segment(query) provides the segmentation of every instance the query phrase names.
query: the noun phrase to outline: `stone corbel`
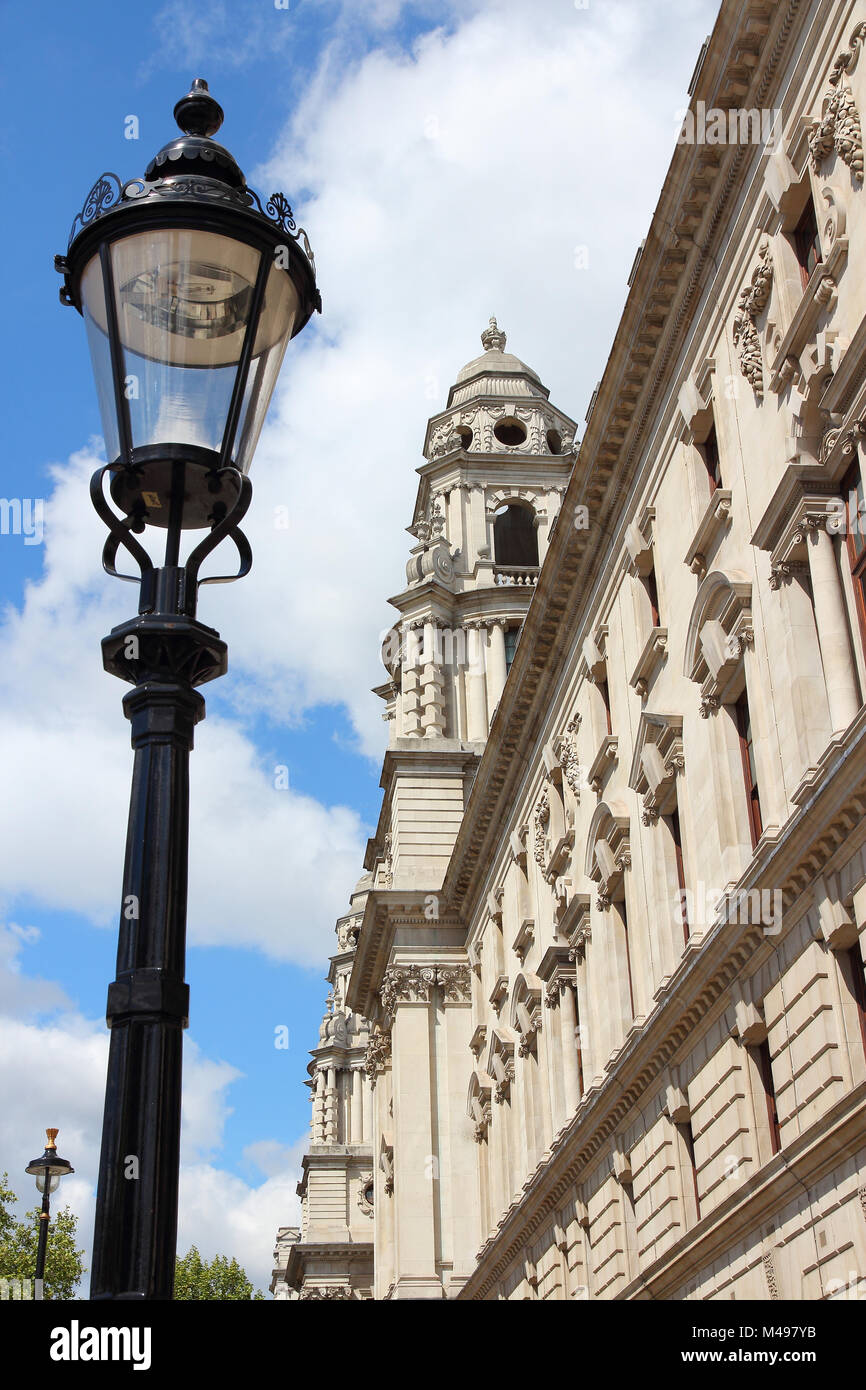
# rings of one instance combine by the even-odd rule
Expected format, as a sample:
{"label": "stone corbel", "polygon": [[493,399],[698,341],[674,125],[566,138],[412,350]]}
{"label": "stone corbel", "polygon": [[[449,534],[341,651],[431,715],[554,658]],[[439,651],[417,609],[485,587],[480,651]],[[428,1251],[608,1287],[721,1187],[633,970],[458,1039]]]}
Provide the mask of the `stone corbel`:
{"label": "stone corbel", "polygon": [[570,907],[569,921],[565,926],[565,935],[569,945],[569,959],[573,964],[585,957],[586,946],[591,941],[591,900],[589,894],[580,894],[573,897]]}
{"label": "stone corbel", "polygon": [[734,1033],[743,1045],[753,1045],[762,1043],[767,1037],[767,1028],[761,1006],[754,1000],[753,993],[754,986],[752,978],[744,981],[733,981],[730,988],[732,1002],[734,1009]]}
{"label": "stone corbel", "polygon": [[701,437],[712,423],[712,373],[715,367],[715,362],[708,358],[698,371],[693,372],[682,384],[678,394],[677,405],[690,441]]}
{"label": "stone corbel", "polygon": [[651,631],[630,678],[630,684],[642,698],[647,694],[657,672],[666,659],[668,632],[666,628],[654,627]]}
{"label": "stone corbel", "polygon": [[382,1132],[379,1162],[379,1168],[384,1174],[384,1191],[387,1196],[392,1195],[394,1190],[394,1151],[393,1140],[390,1133]]}
{"label": "stone corbel", "polygon": [[626,563],[631,573],[641,576],[647,574],[653,567],[653,526],[656,514],[654,506],[645,506],[638,520],[629,524],[625,534]]}
{"label": "stone corbel", "polygon": [[489,997],[489,1001],[495,1012],[499,1014],[506,998],[508,993],[509,982],[507,975],[501,974],[497,978],[492,991]]}
{"label": "stone corbel", "polygon": [[487,1035],[487,1025],[482,1023],[476,1027],[469,1042],[469,1047],[477,1060],[486,1043]]}
{"label": "stone corbel", "polygon": [[608,624],[599,624],[593,634],[585,639],[582,650],[581,665],[585,670],[589,679],[593,682],[604,679],[606,662],[606,641],[608,634]]}
{"label": "stone corbel", "polygon": [[524,873],[526,871],[527,857],[527,849],[526,844],[528,833],[528,826],[525,822],[515,831],[510,834],[509,841],[510,854],[513,860]]}
{"label": "stone corbel", "polygon": [[511,947],[522,963],[526,956],[535,938],[535,924],[533,919],[527,918],[522,921]]}
{"label": "stone corbel", "polygon": [[857,943],[859,935],[853,912],[853,904],[841,901],[838,876],[832,874],[816,880],[814,888],[814,900],[818,915],[821,933],[824,940],[829,948],[834,951],[845,951]]}
{"label": "stone corbel", "polygon": [[707,558],[715,547],[731,517],[732,492],[728,489],[718,487],[712,494],[690,545],[684,558],[685,563],[701,580],[707,572]]}
{"label": "stone corbel", "polygon": [[486,902],[488,913],[490,917],[497,925],[501,927],[502,921],[502,911],[503,887],[500,886],[488,892]]}
{"label": "stone corbel", "polygon": [[684,769],[685,764],[682,737],[682,717],[643,713],[638,729],[628,785],[643,799],[642,817],[645,824],[654,824],[660,814],[666,814],[670,802],[675,799],[675,779]]}
{"label": "stone corbel", "polygon": [[597,754],[588,770],[587,776],[591,787],[596,794],[600,794],[607,771],[616,764],[618,755],[618,737],[614,735],[605,735],[602,741]]}
{"label": "stone corbel", "polygon": [[613,1174],[617,1182],[622,1186],[631,1186],[633,1182],[633,1174],[631,1162],[631,1155],[624,1149],[622,1139],[617,1139],[612,1146],[612,1162]]}
{"label": "stone corbel", "polygon": [[686,1088],[679,1068],[671,1068],[663,1094],[662,1107],[664,1113],[675,1123],[683,1123],[690,1119],[691,1111]]}
{"label": "stone corbel", "polygon": [[826,376],[835,369],[838,354],[834,346],[834,333],[817,333],[817,325],[821,315],[835,304],[839,277],[848,255],[848,237],[839,234],[826,252],[824,259],[816,265],[786,332],[778,342],[770,368],[770,385],[773,392],[780,395],[797,377],[800,394],[805,398],[822,386]]}

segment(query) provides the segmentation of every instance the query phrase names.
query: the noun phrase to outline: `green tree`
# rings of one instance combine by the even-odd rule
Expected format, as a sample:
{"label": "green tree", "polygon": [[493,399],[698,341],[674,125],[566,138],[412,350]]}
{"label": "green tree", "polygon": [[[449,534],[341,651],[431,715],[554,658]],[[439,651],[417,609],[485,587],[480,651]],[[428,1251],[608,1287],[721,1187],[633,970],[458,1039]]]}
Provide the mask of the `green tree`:
{"label": "green tree", "polygon": [[226,1256],[218,1255],[210,1262],[203,1259],[194,1244],[185,1256],[176,1259],[174,1300],[255,1301],[264,1300],[264,1294],[257,1290],[234,1258],[230,1261]]}
{"label": "green tree", "polygon": [[[0,1175],[0,1278],[30,1281],[35,1277],[40,1206],[28,1212],[22,1221],[17,1220],[11,1209],[18,1198],[9,1185],[8,1173]],[[67,1206],[58,1212],[52,1211],[48,1237],[45,1269],[44,1298],[63,1301],[72,1300],[85,1271],[83,1263],[84,1251],[77,1248],[77,1231],[78,1219]]]}

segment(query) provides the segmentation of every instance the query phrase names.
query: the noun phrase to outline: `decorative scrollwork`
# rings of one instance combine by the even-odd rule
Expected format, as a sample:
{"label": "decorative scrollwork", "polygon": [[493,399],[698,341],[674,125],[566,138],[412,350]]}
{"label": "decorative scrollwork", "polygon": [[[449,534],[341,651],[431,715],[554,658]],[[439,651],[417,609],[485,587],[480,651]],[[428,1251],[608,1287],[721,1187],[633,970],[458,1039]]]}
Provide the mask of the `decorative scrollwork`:
{"label": "decorative scrollwork", "polygon": [[69,236],[70,244],[76,234],[77,229],[82,229],[95,219],[103,214],[118,203],[122,196],[122,188],[118,175],[106,171],[99,177],[90,190],[80,211],[73,221]]}
{"label": "decorative scrollwork", "polygon": [[117,175],[104,172],[93,186],[72,225],[69,237],[70,244],[79,231],[119,203],[152,198],[199,198],[232,203],[248,209],[254,209],[295,241],[301,244],[311,266],[315,269],[315,260],[306,231],[298,227],[288,200],[281,192],[272,193],[264,205],[255,190],[247,186],[236,189],[204,175],[168,176],[150,181],[137,177],[122,185]]}
{"label": "decorative scrollwork", "polygon": [[294,218],[290,204],[284,194],[280,192],[271,194],[265,206],[265,213],[283,230],[293,233],[298,229]]}

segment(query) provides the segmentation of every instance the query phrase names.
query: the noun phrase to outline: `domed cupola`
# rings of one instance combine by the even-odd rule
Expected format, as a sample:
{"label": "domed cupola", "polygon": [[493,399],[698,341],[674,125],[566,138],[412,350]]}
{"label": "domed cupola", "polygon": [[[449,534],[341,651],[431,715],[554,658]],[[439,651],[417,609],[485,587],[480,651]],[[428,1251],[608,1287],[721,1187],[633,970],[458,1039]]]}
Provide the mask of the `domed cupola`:
{"label": "domed cupola", "polygon": [[549,393],[534,370],[516,356],[505,351],[506,335],[499,327],[495,317],[491,317],[488,327],[480,336],[484,352],[461,368],[449,392],[447,410],[429,420],[424,455],[431,460],[447,456],[456,450],[500,456],[513,453],[547,456],[567,453],[574,437],[574,423],[549,404]]}

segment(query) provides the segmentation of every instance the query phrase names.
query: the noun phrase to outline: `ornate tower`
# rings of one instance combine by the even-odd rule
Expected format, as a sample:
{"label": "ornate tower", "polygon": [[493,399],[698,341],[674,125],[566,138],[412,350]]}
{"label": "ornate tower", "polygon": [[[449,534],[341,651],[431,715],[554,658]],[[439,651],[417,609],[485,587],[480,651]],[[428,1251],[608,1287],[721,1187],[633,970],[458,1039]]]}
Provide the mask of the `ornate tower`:
{"label": "ornate tower", "polygon": [[575,423],[550,403],[548,390],[529,366],[505,350],[506,338],[493,317],[481,337],[484,352],[461,369],[449,393],[447,407],[428,421],[414,517],[409,532],[415,540],[407,565],[407,587],[390,600],[401,616],[383,643],[383,659],[390,679],[375,691],[384,701],[391,732],[382,780],[385,796],[378,831],[368,850],[366,868],[373,872],[380,857],[387,886],[438,888],[462,815],[467,783],[488,734],[574,459]]}

